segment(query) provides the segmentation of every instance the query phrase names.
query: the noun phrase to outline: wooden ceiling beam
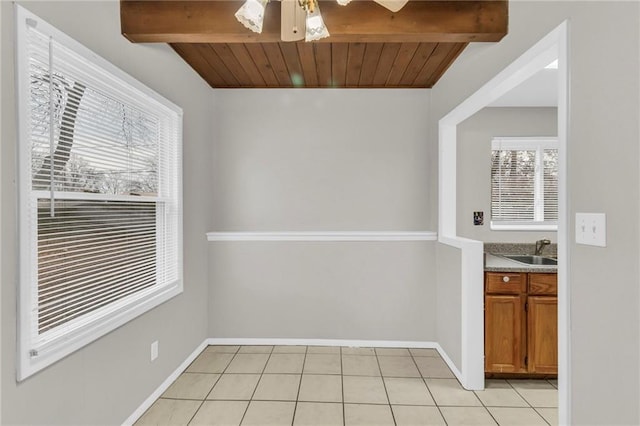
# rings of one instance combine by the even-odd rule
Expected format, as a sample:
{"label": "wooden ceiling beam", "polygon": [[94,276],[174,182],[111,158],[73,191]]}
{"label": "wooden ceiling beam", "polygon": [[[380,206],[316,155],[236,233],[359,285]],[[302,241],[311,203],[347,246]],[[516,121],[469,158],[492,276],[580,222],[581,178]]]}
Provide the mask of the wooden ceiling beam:
{"label": "wooden ceiling beam", "polygon": [[[408,43],[427,42],[497,42],[507,34],[508,24],[508,0],[422,0],[410,1],[398,12],[394,13],[372,1],[354,1],[343,7],[332,0],[320,2],[320,9],[331,36],[320,41],[333,43],[346,42],[404,42]],[[132,42],[195,43],[267,43],[280,41],[280,2],[272,1],[267,6],[262,34],[253,33],[235,20],[234,14],[243,2],[235,0],[192,1],[144,0],[121,0],[121,30],[123,35]]]}

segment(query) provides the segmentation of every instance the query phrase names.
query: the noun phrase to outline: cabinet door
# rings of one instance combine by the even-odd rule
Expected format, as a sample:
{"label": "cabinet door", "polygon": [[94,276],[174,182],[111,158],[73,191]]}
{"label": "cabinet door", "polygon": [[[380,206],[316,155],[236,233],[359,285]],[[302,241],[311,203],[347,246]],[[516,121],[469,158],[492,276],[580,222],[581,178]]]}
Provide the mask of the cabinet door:
{"label": "cabinet door", "polygon": [[526,299],[526,295],[486,295],[485,300],[485,372],[502,372],[517,373],[525,371],[524,365],[526,326],[524,319],[524,306]]}
{"label": "cabinet door", "polygon": [[530,296],[528,299],[528,357],[529,371],[533,373],[540,373],[557,374],[558,369],[557,322],[557,297]]}

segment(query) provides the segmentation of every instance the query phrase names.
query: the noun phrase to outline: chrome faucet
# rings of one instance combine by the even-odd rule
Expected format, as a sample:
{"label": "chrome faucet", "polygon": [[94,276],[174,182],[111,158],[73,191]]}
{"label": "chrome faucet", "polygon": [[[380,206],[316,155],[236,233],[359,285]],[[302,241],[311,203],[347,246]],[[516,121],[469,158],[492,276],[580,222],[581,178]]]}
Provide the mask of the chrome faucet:
{"label": "chrome faucet", "polygon": [[534,254],[537,256],[540,256],[545,246],[550,245],[551,241],[548,239],[542,239],[535,242],[535,252]]}

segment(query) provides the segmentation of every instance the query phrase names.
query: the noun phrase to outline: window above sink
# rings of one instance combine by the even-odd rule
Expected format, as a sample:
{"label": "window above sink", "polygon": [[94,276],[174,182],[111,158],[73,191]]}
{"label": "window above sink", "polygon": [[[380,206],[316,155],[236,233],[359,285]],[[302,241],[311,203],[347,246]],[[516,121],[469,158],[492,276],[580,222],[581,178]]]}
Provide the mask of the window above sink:
{"label": "window above sink", "polygon": [[553,231],[557,230],[558,210],[558,160],[557,137],[497,137],[492,140],[491,175],[491,230],[530,230],[539,231],[546,230]]}

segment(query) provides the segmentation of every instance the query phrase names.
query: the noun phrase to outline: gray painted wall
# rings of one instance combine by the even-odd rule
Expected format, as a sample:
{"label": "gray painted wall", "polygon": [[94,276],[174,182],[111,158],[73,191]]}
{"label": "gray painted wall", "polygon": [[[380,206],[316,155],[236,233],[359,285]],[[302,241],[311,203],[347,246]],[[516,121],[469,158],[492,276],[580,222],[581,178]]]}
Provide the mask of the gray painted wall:
{"label": "gray painted wall", "polygon": [[[491,156],[491,138],[502,136],[557,136],[557,108],[511,108],[485,108],[466,120],[458,126],[457,165],[457,225],[458,235],[468,238],[486,242],[522,242],[531,243],[542,238],[549,238],[556,243],[556,232],[514,231],[492,231],[490,227],[491,207],[491,187],[490,178]],[[473,226],[473,211],[484,211],[485,224],[481,226]]]}
{"label": "gray painted wall", "polygon": [[[429,92],[410,90],[254,90],[215,90],[216,112],[211,189],[214,198],[213,231],[428,231],[428,146],[427,135]],[[212,337],[326,338],[435,341],[435,254],[432,242],[414,243],[225,243],[210,244],[209,332]]]}
{"label": "gray painted wall", "polygon": [[227,243],[217,242],[212,244],[209,252],[210,268],[209,320],[211,336],[223,338],[279,338],[414,341],[436,341],[435,324],[436,300],[433,286],[435,243],[429,242],[306,242],[237,242]]}
{"label": "gray painted wall", "polygon": [[460,372],[462,365],[462,313],[460,301],[462,288],[461,271],[461,249],[438,243],[436,246],[437,268],[437,341]]}
{"label": "gray painted wall", "polygon": [[[569,216],[569,248],[571,324],[571,410],[573,425],[616,424],[639,424],[640,374],[638,337],[640,330],[638,271],[639,247],[639,128],[639,62],[640,38],[639,29],[640,4],[636,2],[530,2],[510,2],[509,35],[496,45],[480,45],[467,49],[432,90],[433,124],[484,84],[565,19],[570,19],[570,108],[568,169]],[[573,228],[575,212],[603,212],[607,214],[607,248],[576,246]],[[436,185],[437,167],[432,167],[432,184]],[[438,145],[432,144],[435,153]]]}
{"label": "gray painted wall", "polygon": [[[15,381],[17,249],[16,219],[16,141],[13,63],[13,3],[3,1],[1,30],[2,90],[2,136],[0,149],[2,165],[2,277],[2,424],[120,424],[168,377],[207,336],[207,244],[203,234],[209,229],[210,200],[201,194],[210,166],[210,118],[212,114],[212,103],[209,88],[169,47],[158,45],[133,45],[120,36],[118,2],[25,2],[24,6],[177,104],[184,109],[184,213],[186,218],[184,228],[184,293],[138,318],[20,383]],[[150,363],[150,343],[159,339],[160,356],[154,363]]]}
{"label": "gray painted wall", "polygon": [[429,175],[427,130],[429,91],[404,90],[310,89],[301,90],[279,89],[228,89],[215,91],[215,130],[211,190],[215,200],[213,208],[213,231],[339,231],[428,230],[429,200],[426,184]]}

